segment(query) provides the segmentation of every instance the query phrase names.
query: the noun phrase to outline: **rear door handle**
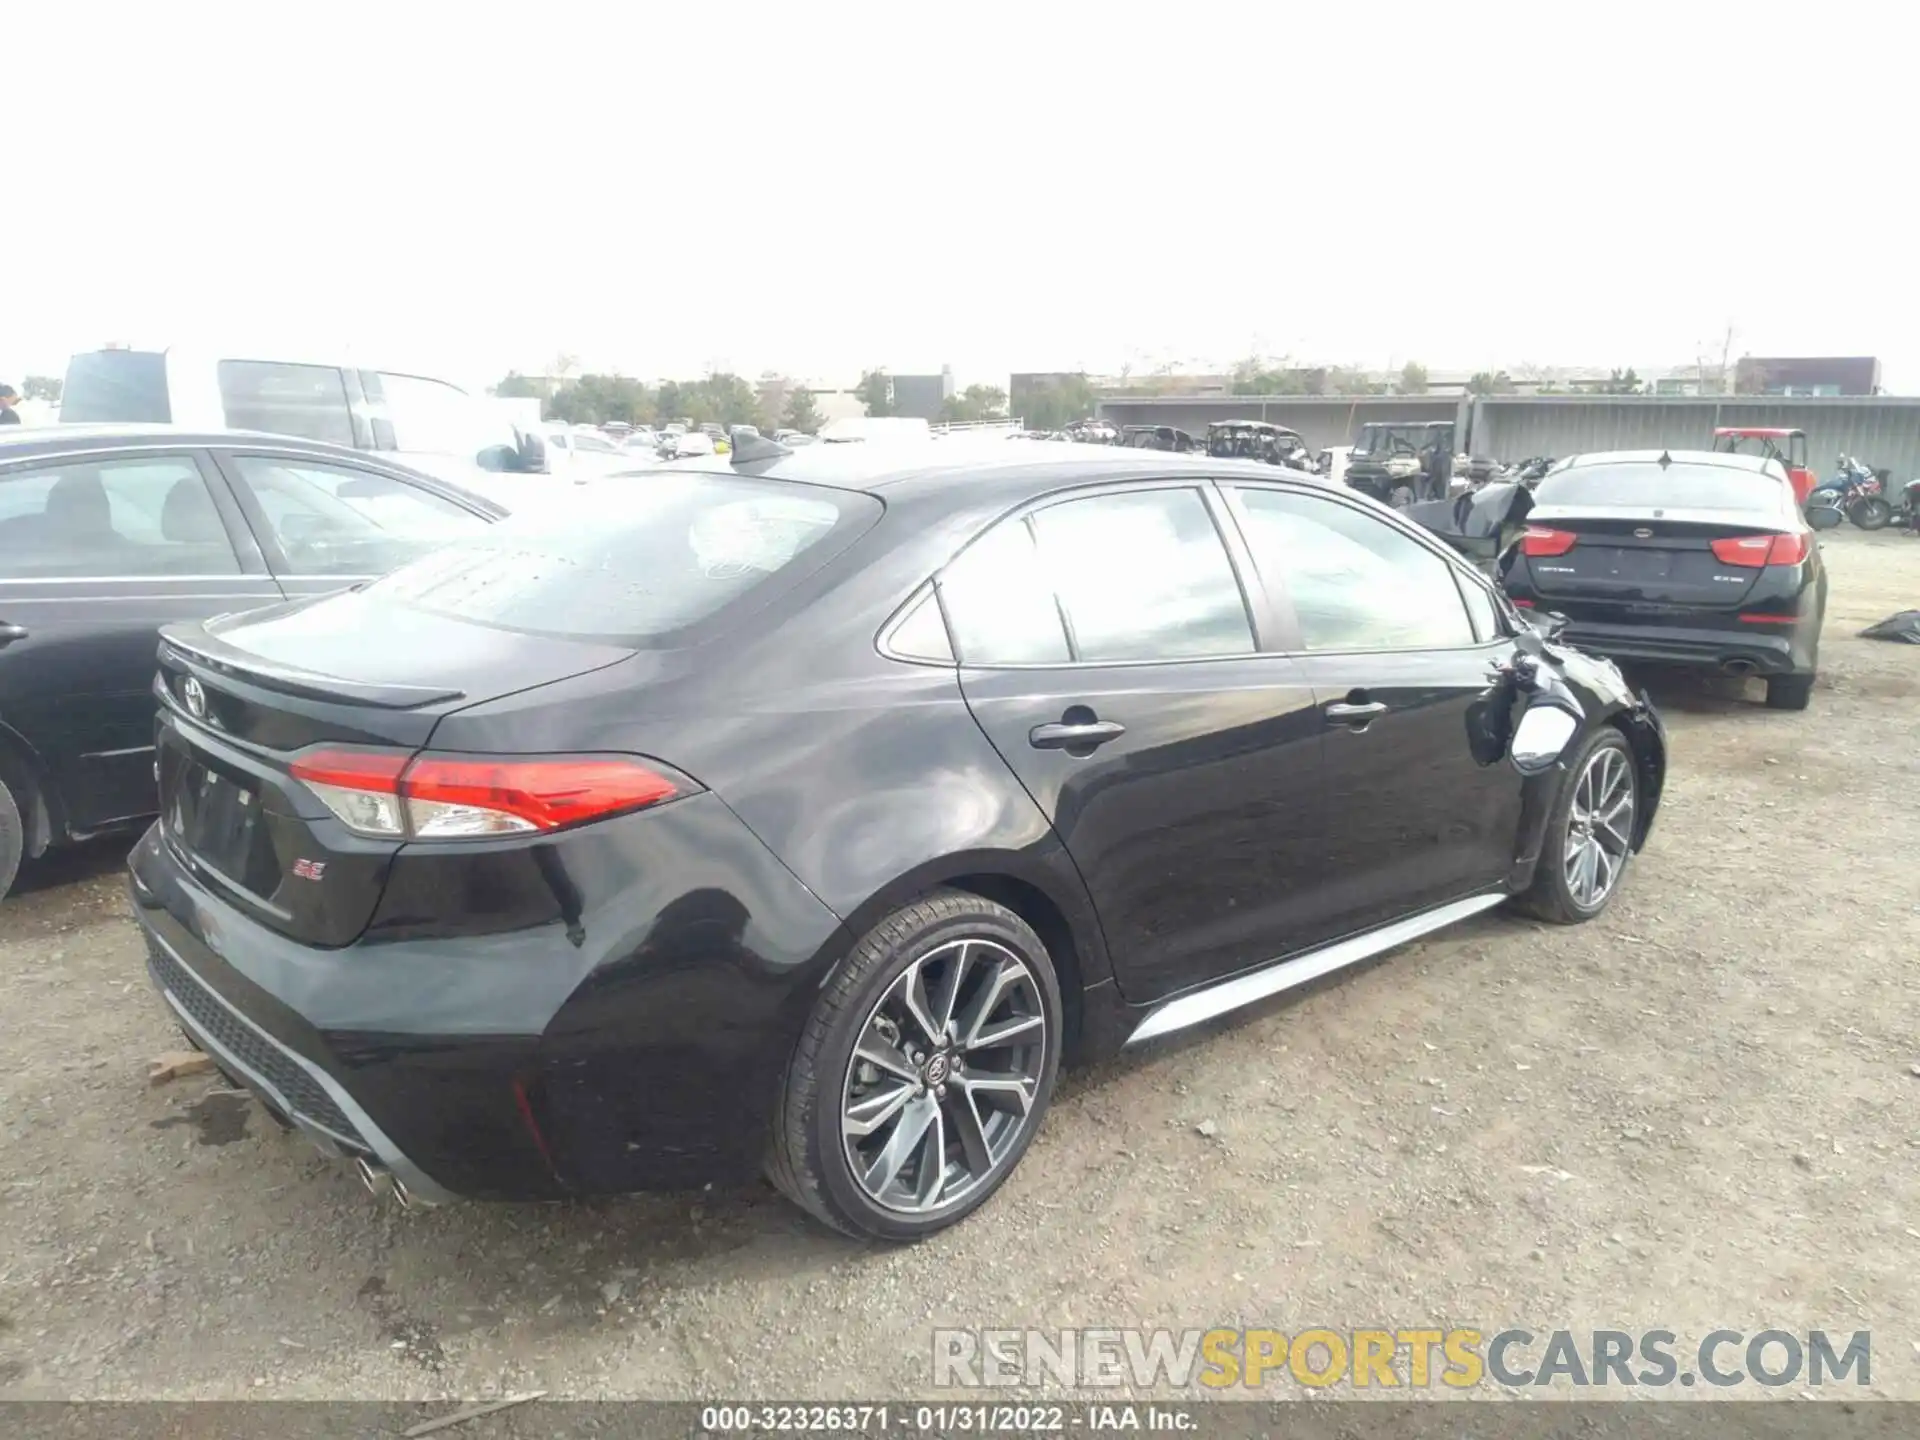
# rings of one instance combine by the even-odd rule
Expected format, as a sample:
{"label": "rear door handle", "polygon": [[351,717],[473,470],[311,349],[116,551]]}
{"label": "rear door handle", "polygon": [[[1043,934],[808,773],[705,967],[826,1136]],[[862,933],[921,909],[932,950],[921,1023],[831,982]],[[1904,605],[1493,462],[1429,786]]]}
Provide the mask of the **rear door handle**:
{"label": "rear door handle", "polygon": [[1362,730],[1373,720],[1386,713],[1389,707],[1380,701],[1359,704],[1336,702],[1326,706],[1324,714],[1330,723]]}
{"label": "rear door handle", "polygon": [[8,623],[0,623],[0,648],[28,638],[29,632],[20,625]]}
{"label": "rear door handle", "polygon": [[1029,735],[1030,745],[1037,749],[1091,749],[1125,734],[1125,727],[1117,722],[1094,721],[1083,723],[1049,723],[1033,727]]}

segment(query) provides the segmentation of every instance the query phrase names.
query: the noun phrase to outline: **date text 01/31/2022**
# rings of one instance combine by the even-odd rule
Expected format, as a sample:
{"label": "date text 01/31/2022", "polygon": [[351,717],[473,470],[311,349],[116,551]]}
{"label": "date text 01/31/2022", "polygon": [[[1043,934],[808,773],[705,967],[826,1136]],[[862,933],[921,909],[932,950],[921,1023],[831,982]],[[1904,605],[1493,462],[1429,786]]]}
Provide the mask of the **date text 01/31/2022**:
{"label": "date text 01/31/2022", "polygon": [[1064,1433],[1070,1430],[1193,1433],[1199,1425],[1189,1406],[1098,1404],[1088,1406],[979,1404],[887,1405],[880,1403],[706,1406],[700,1415],[700,1429],[708,1434],[809,1432],[950,1434],[955,1433],[1010,1434]]}

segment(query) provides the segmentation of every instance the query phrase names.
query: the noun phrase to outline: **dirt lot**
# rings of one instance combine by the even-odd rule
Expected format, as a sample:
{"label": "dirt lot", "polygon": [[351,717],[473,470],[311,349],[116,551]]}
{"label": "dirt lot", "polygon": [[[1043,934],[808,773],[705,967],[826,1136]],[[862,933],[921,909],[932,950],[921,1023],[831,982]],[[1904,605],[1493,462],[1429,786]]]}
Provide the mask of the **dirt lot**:
{"label": "dirt lot", "polygon": [[1920,972],[1920,649],[1853,639],[1863,624],[1920,601],[1920,542],[1845,532],[1826,544],[1834,577],[1821,686],[1808,714],[1771,713],[1733,687],[1654,682],[1671,727],[1671,785],[1654,839],[1603,922],[1563,932],[1496,915],[1194,1038],[1070,1077],[1033,1151],[1002,1197],[957,1231],[909,1251],[860,1248],[820,1231],[767,1191],[407,1214],[376,1207],[349,1174],[204,1077],[149,1091],[145,1060],[176,1042],[147,983],[111,849],[67,857],[0,912],[0,1396],[418,1398],[536,1388],[574,1396],[878,1396],[926,1393],[932,1325],[1130,1325],[1666,1327],[1694,1340],[1715,1328],[1874,1330],[1874,1391],[1920,1399]]}

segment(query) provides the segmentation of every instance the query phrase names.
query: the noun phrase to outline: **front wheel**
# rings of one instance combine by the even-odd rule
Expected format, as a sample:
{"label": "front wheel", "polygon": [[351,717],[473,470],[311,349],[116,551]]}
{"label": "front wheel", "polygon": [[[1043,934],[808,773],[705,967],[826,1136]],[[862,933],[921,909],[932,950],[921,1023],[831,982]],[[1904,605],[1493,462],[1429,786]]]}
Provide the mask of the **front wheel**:
{"label": "front wheel", "polygon": [[0,899],[7,895],[16,877],[25,847],[25,831],[19,803],[4,778],[0,778]]}
{"label": "front wheel", "polygon": [[1574,751],[1564,767],[1565,780],[1550,812],[1547,832],[1532,884],[1517,900],[1518,907],[1541,919],[1560,924],[1577,924],[1598,916],[1610,903],[1630,862],[1638,796],[1638,780],[1634,757],[1622,733],[1609,726],[1596,731]]}
{"label": "front wheel", "polygon": [[908,1242],[930,1235],[962,1219],[992,1196],[1024,1156],[1050,1100],[1060,1060],[1062,1002],[1051,958],[1036,934],[1011,910],[972,894],[940,890],[895,912],[865,935],[822,993],[790,1063],[768,1168],[771,1179],[787,1196],[828,1225],[857,1237]]}
{"label": "front wheel", "polygon": [[1852,523],[1863,530],[1876,531],[1885,527],[1892,517],[1892,510],[1887,501],[1878,497],[1867,497],[1856,502],[1849,509],[1847,514]]}

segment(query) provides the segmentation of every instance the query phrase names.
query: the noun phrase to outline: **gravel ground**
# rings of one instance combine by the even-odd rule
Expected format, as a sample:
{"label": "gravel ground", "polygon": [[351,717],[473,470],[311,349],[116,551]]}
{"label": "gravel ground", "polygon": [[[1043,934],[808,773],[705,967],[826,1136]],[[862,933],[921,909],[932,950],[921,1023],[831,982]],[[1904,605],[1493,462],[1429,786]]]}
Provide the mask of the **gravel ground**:
{"label": "gravel ground", "polygon": [[148,1089],[146,1059],[178,1043],[148,985],[111,847],[61,857],[0,911],[0,1397],[428,1398],[538,1388],[566,1396],[884,1396],[928,1393],[932,1326],[1265,1325],[1669,1328],[1695,1340],[1713,1328],[1874,1330],[1874,1393],[1920,1399],[1920,982],[1912,965],[1920,929],[1920,649],[1853,639],[1863,624],[1920,601],[1920,543],[1848,532],[1826,541],[1833,580],[1822,683],[1807,714],[1770,713],[1735,686],[1650,678],[1671,726],[1670,788],[1655,836],[1604,921],[1560,931],[1495,914],[1203,1034],[1068,1077],[1035,1147],[1002,1196],[957,1230],[910,1250],[862,1248],[817,1229],[768,1191],[404,1214],[375,1206],[349,1174],[204,1077]]}

